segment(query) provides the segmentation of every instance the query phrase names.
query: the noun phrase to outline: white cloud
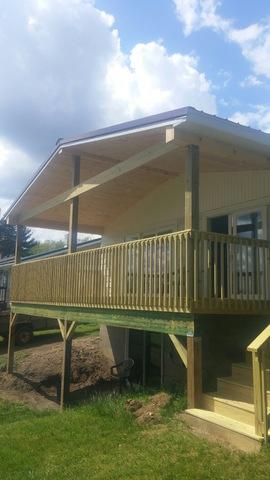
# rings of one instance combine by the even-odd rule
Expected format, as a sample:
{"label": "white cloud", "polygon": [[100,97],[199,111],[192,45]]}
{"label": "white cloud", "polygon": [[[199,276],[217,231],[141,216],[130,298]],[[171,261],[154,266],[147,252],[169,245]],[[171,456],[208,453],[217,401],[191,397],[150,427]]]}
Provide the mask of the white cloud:
{"label": "white cloud", "polygon": [[257,23],[252,24],[240,29],[234,28],[232,19],[225,18],[218,13],[218,9],[221,5],[221,1],[217,0],[173,0],[176,7],[177,15],[184,28],[184,33],[188,35],[197,30],[204,28],[209,28],[225,35],[226,39],[237,44],[241,49],[243,55],[250,63],[252,68],[256,75],[263,75],[270,79],[270,27],[269,18]]}
{"label": "white cloud", "polygon": [[250,110],[246,112],[242,112],[238,111],[233,114],[230,119],[231,120],[246,126],[250,126],[261,130],[265,132],[270,133],[270,105],[255,105]]}
{"label": "white cloud", "polygon": [[180,53],[169,54],[164,46],[158,42],[135,45],[129,54],[123,55],[119,32],[115,29],[113,16],[97,8],[93,1],[71,0],[2,0],[0,19],[0,63],[5,66],[0,75],[0,135],[8,144],[9,153],[4,151],[5,178],[0,177],[1,198],[12,198],[25,184],[25,177],[31,175],[40,162],[46,158],[56,139],[124,120],[190,104],[209,112],[216,112],[216,101],[211,84],[199,69],[197,59]]}
{"label": "white cloud", "polygon": [[197,61],[194,57],[177,53],[169,55],[163,45],[155,42],[144,44],[137,44],[132,50],[129,56],[119,55],[109,67],[106,81],[112,96],[111,113],[119,118],[123,111],[125,117],[132,118],[175,108],[181,106],[190,105],[212,113],[216,113],[216,100],[211,90],[211,83],[206,79],[205,75],[198,70]]}
{"label": "white cloud", "polygon": [[187,36],[194,31],[205,27],[213,29],[217,31],[222,31],[227,30],[230,26],[232,20],[225,19],[216,12],[221,3],[219,0],[173,0],[175,5],[178,18],[183,23],[184,27],[184,32]]}
{"label": "white cloud", "polygon": [[245,79],[240,82],[240,86],[244,88],[247,87],[253,87],[260,86],[264,83],[261,80],[254,75],[250,75],[245,78]]}
{"label": "white cloud", "polygon": [[240,47],[243,55],[250,63],[256,75],[262,75],[270,79],[270,64],[269,60],[270,56],[270,26],[269,22],[266,24],[255,24],[243,29],[236,30],[236,29],[229,32],[229,39],[237,43]]}
{"label": "white cloud", "polygon": [[7,206],[7,199],[12,199],[17,189],[18,183],[25,182],[28,177],[33,173],[33,169],[35,169],[36,165],[32,158],[26,153],[6,140],[0,138],[0,189],[3,205],[0,199],[0,207],[3,213]]}

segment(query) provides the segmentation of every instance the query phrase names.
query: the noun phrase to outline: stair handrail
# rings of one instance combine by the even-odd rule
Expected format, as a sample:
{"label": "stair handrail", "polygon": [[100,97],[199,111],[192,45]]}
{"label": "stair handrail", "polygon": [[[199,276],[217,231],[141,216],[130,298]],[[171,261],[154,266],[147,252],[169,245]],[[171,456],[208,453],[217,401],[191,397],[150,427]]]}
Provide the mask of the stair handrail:
{"label": "stair handrail", "polygon": [[247,346],[247,351],[252,353],[253,384],[254,398],[255,428],[255,432],[256,434],[264,437],[265,444],[268,442],[268,416],[266,370],[267,366],[266,357],[266,351],[270,344],[270,324]]}

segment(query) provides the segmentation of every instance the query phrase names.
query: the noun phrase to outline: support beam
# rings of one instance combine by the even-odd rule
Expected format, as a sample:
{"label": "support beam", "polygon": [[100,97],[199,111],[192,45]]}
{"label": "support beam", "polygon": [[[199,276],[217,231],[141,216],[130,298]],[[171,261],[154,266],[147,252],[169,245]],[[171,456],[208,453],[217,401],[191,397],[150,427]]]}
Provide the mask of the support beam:
{"label": "support beam", "polygon": [[72,199],[104,184],[147,163],[180,147],[174,142],[167,143],[169,144],[164,143],[155,145],[144,150],[132,156],[120,163],[88,179],[76,186],[25,213],[20,218],[20,222],[23,223],[27,220]]}
{"label": "support beam", "polygon": [[187,350],[183,344],[180,341],[174,334],[169,334],[169,338],[170,338],[177,352],[185,366],[187,369]]}
{"label": "support beam", "polygon": [[192,229],[199,230],[199,147],[195,145],[188,145],[186,153],[185,172],[185,222],[184,229]]}
{"label": "support beam", "polygon": [[187,400],[188,408],[198,408],[200,405],[201,396],[202,392],[202,366],[201,343],[201,338],[197,337],[187,336]]}
{"label": "support beam", "polygon": [[[70,207],[69,225],[68,248],[68,253],[74,253],[77,249],[77,242],[78,224],[79,202],[79,197],[76,197],[71,200]],[[72,160],[72,187],[76,187],[80,182],[80,156],[73,155]]]}
{"label": "support beam", "polygon": [[77,323],[74,321],[70,323],[66,320],[62,321],[63,320],[58,319],[59,326],[63,340],[63,348],[62,371],[61,381],[60,402],[60,406],[62,410],[63,410],[69,394],[70,388],[71,367],[72,349],[72,342],[73,334],[75,330]]}
{"label": "support beam", "polygon": [[9,331],[8,344],[7,365],[7,373],[12,374],[14,369],[14,363],[15,343],[15,327],[17,316],[16,312],[15,314],[10,313]]}
{"label": "support beam", "polygon": [[17,225],[16,228],[16,237],[15,252],[15,256],[14,263],[17,264],[21,262],[21,258],[22,242],[22,233],[23,229],[22,225]]}

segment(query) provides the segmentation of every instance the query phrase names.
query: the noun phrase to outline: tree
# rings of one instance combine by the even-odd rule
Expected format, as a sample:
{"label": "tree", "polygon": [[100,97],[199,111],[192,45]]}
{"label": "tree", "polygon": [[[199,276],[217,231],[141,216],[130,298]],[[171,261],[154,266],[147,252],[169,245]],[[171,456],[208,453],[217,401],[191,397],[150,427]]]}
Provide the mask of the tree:
{"label": "tree", "polygon": [[[8,225],[4,220],[0,220],[0,253],[2,257],[11,256],[15,254],[16,236],[16,227],[12,225]],[[33,248],[37,243],[32,236],[32,232],[30,228],[23,226],[22,229],[21,256],[27,256],[31,254]]]}
{"label": "tree", "polygon": [[61,249],[66,247],[66,242],[65,244],[64,240],[47,240],[40,242],[36,242],[36,244],[32,249],[31,253],[34,254],[40,254],[46,252],[53,251],[51,250]]}

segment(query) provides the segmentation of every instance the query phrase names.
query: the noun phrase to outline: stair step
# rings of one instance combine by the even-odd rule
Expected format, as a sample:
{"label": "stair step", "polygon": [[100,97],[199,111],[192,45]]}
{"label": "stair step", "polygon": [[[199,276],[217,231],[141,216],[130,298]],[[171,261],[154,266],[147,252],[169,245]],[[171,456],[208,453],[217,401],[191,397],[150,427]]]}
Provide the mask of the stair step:
{"label": "stair step", "polygon": [[[235,363],[233,364],[232,365],[232,378],[234,381],[252,386],[253,382],[253,377],[252,366],[245,363]],[[266,380],[268,385],[270,385],[270,371],[268,368],[266,371]]]}
{"label": "stair step", "polygon": [[[242,383],[237,382],[232,379],[232,377],[222,377],[217,379],[217,391],[221,396],[225,395],[233,400],[241,401],[248,403],[254,403],[253,390],[253,386]],[[268,406],[270,406],[270,391],[267,391]]]}
{"label": "stair step", "polygon": [[227,417],[214,412],[200,409],[188,409],[182,417],[186,423],[187,423],[200,434],[204,435],[212,440],[218,440],[246,452],[258,452],[260,449],[263,441],[262,437],[256,435],[253,427],[249,425]]}
{"label": "stair step", "polygon": [[254,404],[233,400],[221,395],[217,392],[212,393],[207,393],[202,395],[201,402],[201,407],[205,409],[216,413],[254,427]]}

